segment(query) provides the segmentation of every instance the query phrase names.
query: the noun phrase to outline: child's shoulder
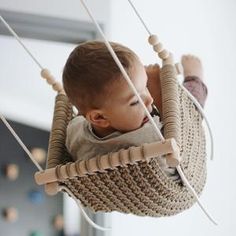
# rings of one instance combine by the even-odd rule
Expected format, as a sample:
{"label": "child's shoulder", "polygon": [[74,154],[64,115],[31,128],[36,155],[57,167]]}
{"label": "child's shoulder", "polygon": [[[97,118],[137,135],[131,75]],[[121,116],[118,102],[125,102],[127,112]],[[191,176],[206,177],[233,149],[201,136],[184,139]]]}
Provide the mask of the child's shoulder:
{"label": "child's shoulder", "polygon": [[82,116],[77,116],[73,118],[68,124],[67,128],[67,132],[72,132],[73,130],[77,130],[83,127],[86,121],[86,119]]}

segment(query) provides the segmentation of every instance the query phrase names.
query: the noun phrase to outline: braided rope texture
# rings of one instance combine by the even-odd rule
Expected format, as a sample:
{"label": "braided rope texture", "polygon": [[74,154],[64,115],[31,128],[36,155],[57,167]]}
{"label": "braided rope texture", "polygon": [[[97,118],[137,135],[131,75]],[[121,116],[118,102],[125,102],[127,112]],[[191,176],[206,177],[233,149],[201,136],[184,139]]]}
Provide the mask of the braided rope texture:
{"label": "braided rope texture", "polygon": [[[57,95],[53,125],[50,140],[48,160],[48,168],[57,166],[57,173],[60,185],[66,185],[81,202],[86,207],[88,207],[95,212],[101,211],[106,212],[116,211],[124,213],[130,213],[141,216],[151,216],[155,217],[175,215],[192,206],[196,201],[191,192],[179,181],[175,181],[171,179],[166,175],[158,164],[157,157],[148,162],[144,161],[92,174],[81,177],[75,177],[68,179],[63,178],[60,174],[60,165],[72,160],[65,147],[66,129],[66,125],[72,117],[71,107],[65,95]],[[175,90],[174,95],[178,99],[174,99],[174,109],[178,105],[178,112],[171,112],[179,116],[179,120],[176,120],[177,124],[174,129],[177,129],[179,133],[176,137],[180,147],[180,153],[182,160],[181,167],[189,182],[198,194],[202,192],[206,179],[206,165],[205,138],[204,131],[202,127],[202,118],[195,106],[175,80],[173,80],[177,90]],[[70,171],[68,167],[68,176]],[[164,126],[166,125],[164,119]]]}
{"label": "braided rope texture", "polygon": [[49,140],[48,154],[47,161],[47,168],[52,168],[58,165],[61,165],[66,163],[71,160],[71,158],[69,154],[65,148],[66,133],[66,129],[69,122],[72,118],[72,106],[69,102],[67,97],[63,94],[58,94],[56,98],[53,119],[52,126],[50,135]]}

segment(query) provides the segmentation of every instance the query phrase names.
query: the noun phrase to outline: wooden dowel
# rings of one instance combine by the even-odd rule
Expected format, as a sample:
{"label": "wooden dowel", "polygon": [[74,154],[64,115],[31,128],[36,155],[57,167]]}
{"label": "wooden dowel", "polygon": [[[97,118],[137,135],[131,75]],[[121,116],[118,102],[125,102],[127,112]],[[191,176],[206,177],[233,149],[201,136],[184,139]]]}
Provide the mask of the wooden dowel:
{"label": "wooden dowel", "polygon": [[[92,174],[96,172],[115,168],[119,166],[125,166],[129,164],[133,164],[139,161],[149,161],[151,158],[167,154],[171,154],[171,156],[168,155],[169,159],[168,160],[174,165],[173,163],[178,163],[179,148],[178,147],[175,140],[172,138],[161,142],[147,143],[140,147],[131,147],[125,150],[123,149],[117,152],[101,156],[99,166],[98,165],[96,157],[89,160],[84,161],[79,161],[79,163],[70,163],[59,167],[60,177],[62,179],[72,178],[76,176],[82,176],[88,174]],[[50,183],[58,181],[58,178],[56,172],[56,168],[51,168],[41,172],[36,172],[35,176],[35,180],[38,185],[41,185],[46,183]],[[79,165],[80,173],[78,174],[76,170],[76,165]]]}
{"label": "wooden dowel", "polygon": [[45,184],[48,183],[57,181],[57,178],[55,168],[50,168],[48,169],[47,169],[42,172],[36,172],[34,176],[35,180],[35,182],[39,185]]}

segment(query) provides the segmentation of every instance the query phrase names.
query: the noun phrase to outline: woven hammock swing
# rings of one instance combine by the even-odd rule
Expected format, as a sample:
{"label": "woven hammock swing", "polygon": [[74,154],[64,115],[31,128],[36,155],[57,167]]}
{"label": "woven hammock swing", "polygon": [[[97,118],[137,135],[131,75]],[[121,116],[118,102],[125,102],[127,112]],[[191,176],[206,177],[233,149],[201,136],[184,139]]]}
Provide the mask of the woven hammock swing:
{"label": "woven hammock swing", "polygon": [[[168,216],[176,214],[192,206],[196,200],[192,193],[186,186],[181,183],[176,183],[172,180],[168,178],[160,167],[157,161],[158,156],[163,155],[178,155],[178,147],[181,160],[180,165],[183,170],[186,177],[197,193],[200,194],[203,189],[206,178],[205,141],[204,133],[202,127],[202,118],[195,106],[170,73],[175,70],[173,66],[167,65],[162,67],[161,72],[161,82],[163,98],[163,118],[165,142],[160,142],[145,144],[140,147],[131,147],[128,149],[102,156],[95,157],[89,160],[72,162],[72,159],[65,146],[66,130],[67,124],[73,117],[72,107],[68,100],[67,96],[63,94],[58,94],[56,98],[53,123],[50,137],[48,153],[47,168],[45,171],[36,173],[35,177],[37,184],[45,184],[45,189],[48,194],[55,194],[60,190],[60,186],[66,185],[70,190],[81,202],[85,206],[96,212],[99,211],[107,212],[116,211],[143,216]],[[174,140],[178,140],[176,146]]]}
{"label": "woven hammock swing", "polygon": [[[50,136],[47,160],[47,166],[45,170],[36,172],[35,177],[36,184],[45,185],[45,191],[50,195],[56,194],[60,191],[65,191],[79,200],[83,206],[90,208],[93,212],[110,212],[115,211],[143,216],[150,216],[155,217],[175,215],[191,207],[198,199],[196,195],[200,195],[206,182],[206,147],[204,130],[202,126],[202,115],[195,103],[189,96],[188,92],[177,81],[178,67],[173,62],[172,54],[165,50],[155,35],[150,35],[149,42],[163,62],[160,72],[162,101],[162,120],[164,128],[164,139],[158,142],[144,144],[138,147],[133,147],[93,158],[85,161],[74,161],[65,146],[67,124],[74,117],[73,108],[60,83],[56,82],[48,70],[43,69],[41,74],[58,93],[55,100],[54,114]],[[178,169],[182,181],[174,181],[167,176],[159,165],[157,159],[161,156],[165,156],[168,166]],[[109,44],[104,37],[104,42],[109,48]]]}

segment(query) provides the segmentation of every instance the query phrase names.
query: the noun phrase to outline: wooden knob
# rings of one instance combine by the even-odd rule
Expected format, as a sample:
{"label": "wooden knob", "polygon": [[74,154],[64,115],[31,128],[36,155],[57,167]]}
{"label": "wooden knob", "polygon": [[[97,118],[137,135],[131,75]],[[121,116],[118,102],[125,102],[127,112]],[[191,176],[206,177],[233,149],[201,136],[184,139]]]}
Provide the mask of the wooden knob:
{"label": "wooden knob", "polygon": [[14,164],[8,164],[5,169],[5,173],[7,178],[12,181],[16,180],[18,178],[19,174],[19,169],[18,165]]}
{"label": "wooden knob", "polygon": [[18,218],[18,213],[17,209],[13,207],[10,207],[3,210],[3,217],[4,217],[6,221],[11,222],[15,222]]}
{"label": "wooden knob", "polygon": [[167,154],[166,158],[166,162],[168,166],[173,168],[178,166],[180,163],[179,156],[175,154]]}
{"label": "wooden knob", "polygon": [[173,147],[174,152],[171,153],[166,155],[166,162],[169,167],[176,167],[180,164],[181,160],[181,158],[179,148],[176,143],[177,142],[174,142]]}
{"label": "wooden knob", "polygon": [[44,188],[46,193],[51,196],[56,195],[60,190],[59,184],[56,182],[51,183],[45,184]]}

